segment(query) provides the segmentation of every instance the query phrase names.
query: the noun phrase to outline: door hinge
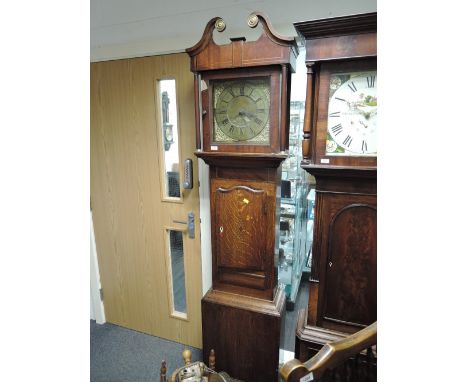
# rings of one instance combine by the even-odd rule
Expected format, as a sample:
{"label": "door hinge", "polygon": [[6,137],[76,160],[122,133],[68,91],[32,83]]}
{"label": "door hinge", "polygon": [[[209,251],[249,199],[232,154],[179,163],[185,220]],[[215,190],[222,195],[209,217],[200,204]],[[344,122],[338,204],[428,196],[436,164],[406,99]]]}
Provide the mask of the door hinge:
{"label": "door hinge", "polygon": [[101,301],[103,301],[104,300],[103,289],[101,288],[100,287],[99,292]]}

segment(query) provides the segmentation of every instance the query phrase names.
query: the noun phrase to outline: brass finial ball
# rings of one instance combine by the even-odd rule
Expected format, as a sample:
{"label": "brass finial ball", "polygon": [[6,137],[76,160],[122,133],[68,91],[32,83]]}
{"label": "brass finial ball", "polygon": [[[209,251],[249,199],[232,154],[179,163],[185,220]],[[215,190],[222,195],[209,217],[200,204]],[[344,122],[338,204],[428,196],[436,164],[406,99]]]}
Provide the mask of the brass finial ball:
{"label": "brass finial ball", "polygon": [[250,15],[249,15],[247,23],[249,27],[253,28],[257,26],[259,20],[257,15],[256,14],[252,14]]}
{"label": "brass finial ball", "polygon": [[216,20],[215,27],[217,29],[219,33],[220,32],[224,31],[226,27],[226,25],[223,19],[221,18],[219,18]]}
{"label": "brass finial ball", "polygon": [[182,352],[182,356],[184,360],[185,364],[191,363],[192,355],[191,351],[189,349],[186,349]]}

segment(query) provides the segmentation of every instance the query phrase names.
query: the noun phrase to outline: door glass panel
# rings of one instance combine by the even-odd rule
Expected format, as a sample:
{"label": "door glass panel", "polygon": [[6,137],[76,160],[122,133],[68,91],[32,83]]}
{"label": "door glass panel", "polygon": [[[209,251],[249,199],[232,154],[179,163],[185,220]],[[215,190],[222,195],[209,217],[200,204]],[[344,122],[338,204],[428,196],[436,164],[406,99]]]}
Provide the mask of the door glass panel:
{"label": "door glass panel", "polygon": [[170,281],[171,289],[172,313],[186,317],[187,310],[186,303],[185,275],[184,262],[183,235],[181,231],[172,230],[168,230],[169,240],[170,270]]}
{"label": "door glass panel", "polygon": [[159,99],[161,103],[160,107],[161,113],[161,129],[163,148],[164,181],[165,183],[165,197],[174,198],[180,198],[179,156],[179,148],[178,125],[176,97],[176,84],[175,79],[159,80]]}

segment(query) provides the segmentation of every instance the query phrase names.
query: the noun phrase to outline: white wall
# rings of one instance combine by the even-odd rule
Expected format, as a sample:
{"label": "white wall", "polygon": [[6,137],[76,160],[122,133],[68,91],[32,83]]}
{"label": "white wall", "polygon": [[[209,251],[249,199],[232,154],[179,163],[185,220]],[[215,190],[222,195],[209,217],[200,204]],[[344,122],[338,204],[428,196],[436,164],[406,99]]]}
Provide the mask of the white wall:
{"label": "white wall", "polygon": [[202,279],[202,286],[203,296],[212,287],[212,262],[211,239],[211,230],[209,181],[209,167],[202,159],[198,159],[200,188],[199,191],[200,198],[201,238]]}
{"label": "white wall", "polygon": [[208,21],[212,18],[218,16],[223,18],[228,26],[222,34],[215,33],[215,38],[219,38],[218,43],[227,42],[229,37],[244,36],[248,38],[256,34],[246,24],[247,16],[254,11],[261,11],[269,17],[275,30],[284,35],[295,36],[294,22],[360,13],[373,12],[377,10],[376,0],[296,0],[292,1],[278,0],[192,0],[178,1],[156,0],[135,0],[131,1],[117,0],[91,0],[91,61],[99,61],[122,58],[181,52],[198,42]]}
{"label": "white wall", "polygon": [[93,227],[92,212],[90,215],[90,284],[90,300],[91,304],[90,313],[90,318],[94,320],[99,324],[105,323],[105,315],[104,306],[101,300],[100,296],[101,282],[100,284],[99,268],[95,243],[94,229]]}

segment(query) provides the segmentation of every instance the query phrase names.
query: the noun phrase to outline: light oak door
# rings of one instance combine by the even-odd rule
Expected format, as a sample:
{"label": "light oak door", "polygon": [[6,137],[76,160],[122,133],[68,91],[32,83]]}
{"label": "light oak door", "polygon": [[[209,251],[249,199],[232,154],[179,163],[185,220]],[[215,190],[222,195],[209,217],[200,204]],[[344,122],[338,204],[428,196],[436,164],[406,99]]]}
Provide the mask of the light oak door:
{"label": "light oak door", "polygon": [[[200,303],[202,296],[201,274],[198,175],[197,162],[193,154],[195,150],[193,78],[188,55],[184,54],[167,55],[93,63],[91,67],[91,199],[99,266],[103,291],[103,299],[107,321],[125,327],[201,348],[201,310]],[[183,167],[185,159],[193,159],[193,189],[183,189]],[[194,215],[195,233],[192,239],[188,233],[187,216],[191,211]]]}

